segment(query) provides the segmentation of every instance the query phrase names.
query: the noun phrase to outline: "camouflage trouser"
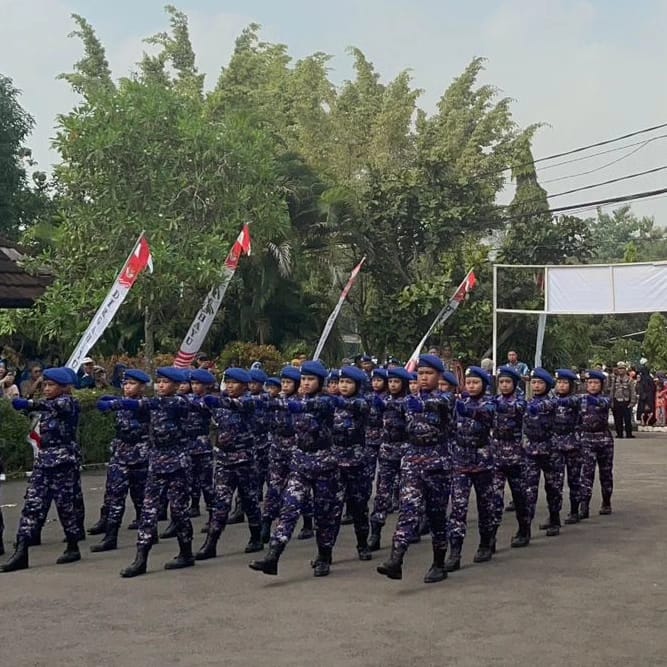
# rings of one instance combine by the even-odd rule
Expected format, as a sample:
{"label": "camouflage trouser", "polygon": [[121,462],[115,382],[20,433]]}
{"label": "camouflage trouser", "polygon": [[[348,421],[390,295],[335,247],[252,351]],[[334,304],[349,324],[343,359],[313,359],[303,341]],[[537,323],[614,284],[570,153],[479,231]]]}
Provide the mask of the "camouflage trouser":
{"label": "camouflage trouser", "polygon": [[170,506],[171,518],[175,524],[178,538],[183,542],[192,542],[193,529],[188,513],[190,488],[189,470],[182,468],[168,473],[159,473],[149,470],[146,485],[138,532],[137,546],[150,547],[157,529],[158,517],[162,497],[165,495]]}
{"label": "camouflage trouser", "polygon": [[504,489],[506,481],[509,485],[515,509],[517,520],[520,524],[524,522],[529,522],[530,518],[527,507],[525,469],[521,463],[507,465],[498,465],[494,472],[494,482],[495,486],[494,503],[494,524],[496,528],[501,524],[504,511]]}
{"label": "camouflage trouser", "polygon": [[369,469],[366,461],[362,465],[355,467],[339,467],[339,487],[338,496],[339,508],[337,520],[337,529],[339,529],[343,505],[344,501],[347,505],[347,509],[352,516],[356,535],[361,543],[365,542],[369,533],[369,513],[368,506],[372,490],[372,480],[369,476]]}
{"label": "camouflage trouser", "polygon": [[289,473],[284,493],[278,522],[271,538],[271,544],[286,544],[291,538],[300,514],[305,514],[312,500],[316,531],[317,546],[325,548],[333,548],[338,531],[341,510],[338,496],[339,488],[339,471],[335,469],[310,473],[304,470],[292,469]]}
{"label": "camouflage trouser", "polygon": [[191,505],[198,508],[201,494],[203,496],[207,511],[212,509],[214,499],[213,482],[214,474],[213,451],[199,454],[191,454],[191,470],[192,474]]}
{"label": "camouflage trouser", "polygon": [[75,496],[79,477],[77,464],[66,463],[55,467],[43,467],[35,464],[26,492],[24,505],[16,537],[29,539],[43,527],[52,499],[55,504],[61,524],[68,540],[77,540],[81,538],[79,520],[75,507]]}
{"label": "camouflage trouser", "polygon": [[380,456],[379,460],[377,482],[373,510],[371,514],[371,520],[376,523],[382,526],[385,524],[387,515],[393,505],[393,497],[394,487],[400,476],[400,471],[401,463],[400,458],[387,459]]}
{"label": "camouflage trouser", "polygon": [[448,525],[449,544],[453,547],[461,547],[467,531],[467,515],[471,489],[474,486],[476,496],[478,516],[478,529],[481,537],[490,537],[497,526],[496,520],[497,510],[497,487],[494,481],[494,471],[490,470],[476,472],[453,472],[451,488],[451,507]]}
{"label": "camouflage trouser", "polygon": [[409,544],[419,536],[419,523],[425,511],[429,521],[433,545],[437,547],[447,547],[447,521],[446,516],[451,484],[451,471],[418,463],[405,458],[401,461],[400,476],[399,511],[397,523],[393,538],[394,546],[406,551]]}
{"label": "camouflage trouser", "polygon": [[107,529],[120,526],[125,509],[126,497],[129,491],[137,516],[140,516],[144,498],[148,469],[146,465],[130,466],[112,459],[107,470],[105,497],[105,504],[107,511]]}
{"label": "camouflage trouser", "polygon": [[583,451],[579,449],[563,452],[565,467],[567,474],[567,482],[569,490],[569,496],[571,504],[575,504],[581,502],[581,482],[582,468],[584,460]]}
{"label": "camouflage trouser", "polygon": [[563,456],[560,451],[554,451],[547,454],[535,455],[526,455],[525,463],[528,512],[530,520],[534,519],[536,508],[540,477],[540,472],[544,473],[544,483],[549,513],[560,513],[562,506],[562,495],[564,479],[564,465]]}
{"label": "camouflage trouser", "polygon": [[599,468],[600,484],[603,500],[608,501],[611,497],[613,490],[613,477],[614,443],[610,436],[608,439],[599,440],[591,442],[582,442],[584,446],[583,461],[581,475],[581,502],[589,503],[591,499],[595,478],[596,464]]}
{"label": "camouflage trouser", "polygon": [[213,510],[209,532],[223,531],[226,526],[234,492],[238,491],[242,509],[247,517],[249,525],[260,525],[261,517],[259,506],[257,472],[254,461],[250,461],[233,465],[222,465],[219,461],[216,466],[214,482],[214,493]]}
{"label": "camouflage trouser", "polygon": [[290,468],[291,451],[273,445],[270,450],[268,480],[268,488],[265,496],[263,510],[263,517],[268,520],[272,521],[276,519],[279,515],[282,503],[282,496],[285,489]]}
{"label": "camouflage trouser", "polygon": [[78,528],[79,538],[81,540],[85,539],[85,507],[81,479],[80,467],[78,463],[75,467],[75,474],[74,497],[73,501],[75,514]]}
{"label": "camouflage trouser", "polygon": [[255,462],[257,478],[257,488],[259,501],[261,502],[264,492],[264,486],[269,484],[269,474],[270,448],[267,444],[254,450]]}

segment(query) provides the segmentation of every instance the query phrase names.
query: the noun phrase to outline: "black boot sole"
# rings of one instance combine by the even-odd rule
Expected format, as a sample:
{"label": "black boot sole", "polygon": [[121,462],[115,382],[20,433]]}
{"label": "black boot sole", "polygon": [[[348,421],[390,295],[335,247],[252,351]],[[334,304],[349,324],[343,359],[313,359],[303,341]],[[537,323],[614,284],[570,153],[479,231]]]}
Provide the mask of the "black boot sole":
{"label": "black boot sole", "polygon": [[109,551],[117,550],[117,543],[113,543],[105,544],[103,543],[91,546],[90,549],[91,553],[99,553]]}
{"label": "black boot sole", "polygon": [[390,579],[395,580],[402,580],[402,570],[395,570],[397,569],[387,567],[384,563],[376,568],[378,573],[383,575]]}
{"label": "black boot sole", "polygon": [[245,553],[253,553],[260,552],[264,550],[264,544],[260,542],[256,543],[250,543],[245,547],[244,552]]}
{"label": "black boot sole", "polygon": [[164,568],[166,570],[174,570],[187,568],[195,565],[195,559],[193,556],[192,560],[172,561],[165,563]]}
{"label": "black boot sole", "polygon": [[56,560],[56,564],[60,565],[72,563],[80,561],[81,557],[80,553],[69,555],[64,555],[60,557]]}
{"label": "black boot sole", "polygon": [[121,570],[120,575],[123,578],[132,578],[146,574],[146,567],[137,569],[136,570],[128,568]]}
{"label": "black boot sole", "polygon": [[255,571],[261,572],[266,575],[275,576],[278,572],[277,567],[277,563],[273,566],[264,563],[264,561],[254,561],[248,564],[249,568]]}
{"label": "black boot sole", "polygon": [[425,576],[423,580],[425,584],[437,583],[446,579],[447,577],[447,571],[443,568],[431,567]]}

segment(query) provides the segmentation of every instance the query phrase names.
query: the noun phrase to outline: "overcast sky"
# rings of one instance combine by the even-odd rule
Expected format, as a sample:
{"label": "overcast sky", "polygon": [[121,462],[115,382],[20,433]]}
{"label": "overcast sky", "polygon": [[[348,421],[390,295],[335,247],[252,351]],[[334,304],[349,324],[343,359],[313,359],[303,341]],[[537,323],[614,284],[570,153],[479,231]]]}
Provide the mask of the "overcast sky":
{"label": "overcast sky", "polygon": [[[295,0],[182,0],[175,4],[190,17],[191,33],[200,70],[208,74],[208,86],[214,85],[220,67],[228,61],[236,35],[250,22],[261,23],[265,40],[286,43],[295,59],[319,50],[334,55],[332,77],[341,82],[352,74],[346,48],[353,45],[362,49],[386,81],[405,68],[412,69],[415,85],[425,91],[419,104],[430,112],[445,88],[475,55],[488,58],[484,79],[515,100],[513,110],[518,124],[547,123],[535,139],[536,158],[667,122],[667,89],[664,72],[667,61],[667,0],[510,0],[493,2],[489,0],[338,0],[334,2]],[[38,123],[29,143],[43,168],[57,160],[50,147],[56,113],[67,112],[76,100],[65,82],[55,80],[60,72],[69,71],[81,54],[81,43],[66,36],[73,28],[70,14],[80,13],[92,23],[104,45],[114,76],[125,76],[142,56],[142,39],[169,26],[160,0],[0,0],[0,73],[10,76],[23,92],[21,102]],[[667,164],[667,138],[656,140],[612,166],[592,174],[550,183],[544,181],[599,167],[630,152],[633,148],[580,162],[540,171],[541,180],[551,194]],[[667,187],[667,171],[553,200],[555,206]],[[658,224],[667,225],[667,196],[632,205],[637,214],[654,215]],[[630,140],[626,144],[667,132],[667,127],[660,132]]]}

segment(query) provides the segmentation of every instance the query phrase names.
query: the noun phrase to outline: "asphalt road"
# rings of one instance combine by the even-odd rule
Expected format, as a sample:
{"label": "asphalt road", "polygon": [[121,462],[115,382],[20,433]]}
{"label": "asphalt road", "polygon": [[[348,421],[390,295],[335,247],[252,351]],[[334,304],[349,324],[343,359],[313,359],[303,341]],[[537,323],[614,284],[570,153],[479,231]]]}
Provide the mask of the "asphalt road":
{"label": "asphalt road", "polygon": [[[402,582],[389,581],[374,571],[386,548],[369,563],[357,562],[352,527],[344,527],[334,553],[335,563],[330,577],[314,579],[309,565],[314,543],[292,541],[282,558],[278,578],[250,571],[243,549],[248,537],[246,525],[230,526],[222,537],[221,557],[182,571],[166,572],[161,567],[178,550],[174,540],[163,541],[152,551],[147,575],[130,581],[119,578],[119,570],[133,559],[135,533],[123,529],[118,551],[91,555],[87,547],[99,538],[87,538],[81,563],[56,567],[55,560],[62,550],[62,532],[56,520],[45,526],[43,546],[32,549],[30,570],[0,575],[0,665],[193,666],[198,665],[251,666],[314,665],[323,666],[496,665],[625,665],[667,665],[667,519],[667,436],[640,434],[635,441],[618,441],[613,515],[597,516],[597,487],[590,521],[564,529],[557,539],[538,535],[527,550],[508,549],[514,522],[507,513],[499,536],[499,551],[491,563],[472,565],[472,556],[477,545],[474,506],[464,551],[465,567],[440,584],[424,585],[421,579],[431,560],[429,539],[409,549]],[[9,542],[18,518],[24,483],[12,482],[2,488]],[[96,519],[104,484],[103,475],[86,475],[83,480],[91,524]],[[542,493],[540,516],[545,514]]]}

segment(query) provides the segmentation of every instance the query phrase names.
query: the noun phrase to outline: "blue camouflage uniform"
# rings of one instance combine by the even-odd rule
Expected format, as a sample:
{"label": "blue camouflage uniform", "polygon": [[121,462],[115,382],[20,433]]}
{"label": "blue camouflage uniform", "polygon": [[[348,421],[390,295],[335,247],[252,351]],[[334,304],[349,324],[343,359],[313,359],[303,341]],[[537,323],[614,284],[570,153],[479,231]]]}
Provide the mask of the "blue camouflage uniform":
{"label": "blue camouflage uniform", "polygon": [[[369,477],[371,488],[375,479],[377,465],[380,447],[382,443],[383,433],[383,416],[384,400],[387,396],[386,390],[379,391],[371,390],[367,395],[369,406],[369,410],[366,423],[365,443],[366,455],[366,475]],[[386,388],[387,372],[385,369],[380,368],[372,370],[371,379],[378,378],[384,380]],[[378,401],[374,400],[377,398],[381,399]]]}
{"label": "blue camouflage uniform", "polygon": [[[263,391],[252,393],[256,400],[254,413],[252,422],[255,441],[254,449],[255,463],[257,469],[258,491],[260,500],[262,500],[264,485],[268,483],[270,440],[269,436],[271,417],[265,408],[268,395]],[[253,369],[249,371],[251,381],[259,383],[263,386],[268,378],[267,374],[261,369]]]}

